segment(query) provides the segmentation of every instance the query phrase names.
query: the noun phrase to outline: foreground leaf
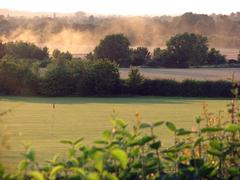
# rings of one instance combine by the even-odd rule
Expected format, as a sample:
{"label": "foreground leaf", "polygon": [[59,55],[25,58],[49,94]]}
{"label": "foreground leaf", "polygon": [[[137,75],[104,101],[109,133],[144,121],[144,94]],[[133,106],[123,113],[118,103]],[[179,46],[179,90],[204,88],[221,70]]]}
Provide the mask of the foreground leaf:
{"label": "foreground leaf", "polygon": [[114,149],[110,151],[110,152],[113,157],[118,160],[120,164],[122,167],[123,168],[125,169],[127,167],[128,161],[128,157],[126,153],[126,152],[121,149],[117,148]]}

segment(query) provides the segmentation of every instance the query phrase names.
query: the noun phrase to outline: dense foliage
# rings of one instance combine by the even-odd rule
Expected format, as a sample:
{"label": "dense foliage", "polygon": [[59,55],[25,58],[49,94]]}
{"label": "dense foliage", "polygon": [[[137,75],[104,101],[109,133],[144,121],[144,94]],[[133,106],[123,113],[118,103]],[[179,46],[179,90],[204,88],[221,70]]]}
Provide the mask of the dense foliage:
{"label": "dense foliage", "polygon": [[41,60],[48,59],[49,57],[48,49],[47,47],[41,48],[32,43],[25,42],[21,41],[16,41],[18,42],[10,42],[5,44],[5,55],[11,56],[17,59],[34,59]]}
{"label": "dense foliage", "polygon": [[0,63],[0,94],[9,95],[32,95],[36,94],[38,79],[37,75],[35,74],[32,65],[25,61],[18,62],[6,60],[2,60]]}
{"label": "dense foliage", "polygon": [[167,57],[164,63],[165,66],[170,67],[183,67],[181,68],[192,66],[196,66],[204,64],[207,58],[208,48],[207,42],[207,38],[200,35],[185,33],[183,34],[179,34],[170,38],[170,39],[167,43]]}
{"label": "dense foliage", "polygon": [[105,60],[83,61],[75,60],[60,62],[55,60],[51,63],[41,72],[43,69],[39,68],[41,64],[37,62],[31,63],[27,60],[15,61],[7,59],[0,61],[0,94],[5,95],[34,95],[57,96],[84,96],[129,95],[164,96],[179,96],[202,97],[230,97],[230,93],[231,83],[226,81],[207,81],[185,80],[181,82],[172,80],[150,79],[144,78],[140,73],[138,69],[134,67],[130,68],[128,79],[120,79],[118,66],[114,63]]}
{"label": "dense foliage", "polygon": [[61,52],[60,50],[56,49],[54,51],[53,49],[52,56],[55,60],[71,60],[73,58],[71,53],[67,51],[68,52]]}
{"label": "dense foliage", "polygon": [[[237,102],[238,96],[238,90],[235,85],[232,91],[234,95],[232,102],[229,105],[229,114],[228,118],[224,118],[220,115],[214,115],[208,112],[207,105],[203,105],[203,115],[195,118],[195,124],[191,129],[181,128],[169,121],[161,121],[150,123],[141,122],[140,116],[137,112],[132,128],[123,120],[117,117],[115,113],[112,114],[112,129],[103,131],[101,138],[93,142],[91,146],[84,145],[83,138],[72,140],[62,140],[61,143],[68,145],[67,157],[62,157],[55,155],[52,159],[40,164],[36,159],[35,152],[30,145],[25,145],[26,151],[23,155],[23,160],[19,163],[17,172],[10,174],[5,173],[3,166],[0,166],[0,178],[6,180],[59,180],[63,179],[76,180],[111,180],[124,179],[129,180],[134,179],[138,180],[164,179],[220,179],[218,180],[229,179],[236,180],[240,178],[240,118],[239,107]],[[163,145],[161,139],[157,132],[158,128],[166,128],[172,132],[173,143],[168,147]]]}
{"label": "dense foliage", "polygon": [[122,67],[137,66],[165,67],[182,68],[186,68],[199,66],[206,65],[212,65],[225,64],[226,60],[225,56],[221,55],[219,51],[214,48],[208,49],[208,41],[207,37],[198,34],[188,33],[184,33],[182,34],[178,34],[172,37],[168,40],[166,44],[167,48],[162,50],[159,48],[155,48],[152,55],[146,47],[140,47],[129,49],[130,42],[127,38],[121,34],[117,34],[107,35],[104,39],[100,41],[99,45],[95,48],[94,52],[87,55],[87,58],[91,59],[98,58],[108,59],[117,63]]}
{"label": "dense foliage", "polygon": [[125,63],[125,62],[129,61],[130,49],[129,50],[130,43],[128,39],[122,34],[111,34],[113,35],[108,35],[103,39],[101,40],[99,44],[94,50],[94,56],[99,59],[108,59],[112,61],[114,61],[121,65],[124,65]]}

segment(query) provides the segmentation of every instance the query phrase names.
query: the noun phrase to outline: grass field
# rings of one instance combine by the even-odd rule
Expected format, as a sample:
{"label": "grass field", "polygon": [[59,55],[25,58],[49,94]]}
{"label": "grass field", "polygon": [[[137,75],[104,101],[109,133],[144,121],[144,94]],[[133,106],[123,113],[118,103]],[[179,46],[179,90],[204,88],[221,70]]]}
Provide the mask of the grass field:
{"label": "grass field", "polygon": [[[58,142],[63,139],[71,139],[79,137],[85,137],[85,142],[89,143],[94,140],[96,140],[104,129],[111,128],[111,114],[114,110],[118,112],[118,116],[124,119],[131,124],[133,122],[136,111],[140,113],[143,121],[148,122],[162,120],[175,122],[178,126],[191,128],[195,117],[201,114],[203,101],[207,103],[209,107],[209,111],[216,113],[220,110],[224,110],[229,100],[204,99],[186,98],[141,97],[123,98],[77,98],[73,97],[65,98],[41,98],[19,97],[1,97],[0,104],[0,108],[1,112],[9,108],[13,111],[1,118],[1,125],[7,126],[9,134],[9,138],[10,150],[0,152],[1,160],[5,162],[12,168],[16,165],[12,165],[19,160],[20,154],[23,150],[22,142],[26,141],[30,141],[37,152],[37,159],[46,159],[55,153],[64,151],[66,147]],[[171,133],[164,128],[160,128],[158,131],[163,140],[163,145],[170,145]],[[53,110],[53,103],[57,104]]]}

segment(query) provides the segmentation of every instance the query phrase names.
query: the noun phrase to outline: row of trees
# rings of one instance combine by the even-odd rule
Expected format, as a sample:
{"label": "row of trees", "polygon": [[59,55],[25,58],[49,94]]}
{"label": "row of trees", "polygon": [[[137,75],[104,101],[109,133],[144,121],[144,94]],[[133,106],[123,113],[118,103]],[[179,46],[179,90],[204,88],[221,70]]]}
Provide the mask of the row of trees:
{"label": "row of trees", "polygon": [[163,96],[184,96],[217,97],[229,97],[230,95],[231,83],[222,81],[211,82],[209,81],[192,81],[188,80],[181,82],[170,80],[152,80],[144,78],[139,72],[138,69],[132,68],[130,70],[128,79],[120,79],[118,68],[117,64],[105,60],[83,61],[76,60],[66,61],[60,61],[54,60],[47,66],[45,74],[40,71],[38,63],[31,63],[25,60],[15,61],[17,60],[2,60],[0,63],[0,94],[7,95],[30,95],[53,96],[101,96],[124,95],[140,95]]}
{"label": "row of trees", "polygon": [[115,34],[109,35],[100,41],[99,45],[95,48],[93,53],[88,55],[88,58],[90,55],[96,58],[108,59],[116,62],[121,66],[125,67],[130,65],[137,66],[154,66],[173,67],[186,68],[192,66],[211,65],[218,64],[222,64],[226,63],[225,56],[220,53],[219,51],[212,47],[209,51],[207,37],[202,36],[197,34],[189,33],[184,33],[182,34],[178,34],[172,37],[167,41],[166,45],[166,49],[162,49],[158,48],[154,49],[152,56],[148,49],[145,47],[138,47],[135,49],[130,48],[130,43],[128,39],[122,34]]}
{"label": "row of trees", "polygon": [[52,57],[50,57],[49,53],[49,49],[46,47],[41,48],[36,45],[33,43],[20,41],[3,43],[4,42],[0,41],[0,59],[6,59],[6,57],[10,57],[16,59],[27,59],[33,61],[35,61],[42,60],[40,61],[53,59],[64,60],[70,60],[73,58],[71,53],[67,52],[61,52],[61,51],[57,49],[53,50],[52,55]]}
{"label": "row of trees", "polygon": [[[114,34],[108,35],[95,47],[94,51],[87,54],[86,59],[92,60],[99,59],[104,59],[109,60],[118,64],[122,67],[136,66],[165,67],[186,68],[194,66],[209,65],[217,65],[226,63],[226,57],[214,48],[209,49],[207,37],[201,35],[189,33],[184,33],[182,34],[178,34],[172,37],[167,41],[165,49],[155,48],[152,53],[145,47],[130,48],[130,40],[122,34]],[[56,48],[52,53],[51,58],[47,47],[41,48],[32,43],[19,41],[14,42],[2,43],[0,40],[0,59],[3,58],[9,57],[17,59],[29,59],[32,61],[43,60],[48,61],[44,64],[50,63],[50,59],[61,61],[68,61],[74,58],[70,52],[62,52]],[[240,51],[237,59],[240,61]]]}
{"label": "row of trees", "polygon": [[[99,59],[106,59],[117,63],[122,67],[137,66],[164,67],[187,68],[193,66],[226,64],[226,57],[214,48],[209,49],[207,37],[201,35],[189,33],[185,33],[181,34],[178,34],[172,37],[167,41],[165,49],[155,48],[152,53],[145,47],[130,48],[130,40],[122,34],[113,34],[105,36],[95,48],[94,51],[87,54],[86,59],[92,60]],[[62,52],[56,48],[50,57],[48,47],[41,48],[32,43],[19,41],[16,42],[0,43],[0,59],[9,56],[16,59],[29,59],[32,61],[45,60],[45,65],[51,61],[49,60],[68,61],[73,59],[73,55],[67,51],[68,52]],[[238,58],[240,62],[240,52]]]}

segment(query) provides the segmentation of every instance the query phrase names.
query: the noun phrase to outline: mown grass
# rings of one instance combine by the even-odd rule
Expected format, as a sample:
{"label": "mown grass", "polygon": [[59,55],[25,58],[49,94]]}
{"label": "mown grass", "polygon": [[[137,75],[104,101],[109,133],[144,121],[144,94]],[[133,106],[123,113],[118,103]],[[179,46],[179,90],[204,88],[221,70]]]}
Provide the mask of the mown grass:
{"label": "mown grass", "polygon": [[[226,99],[207,99],[185,98],[152,97],[110,98],[81,98],[77,97],[57,98],[5,97],[1,97],[0,104],[0,112],[11,108],[13,111],[2,117],[1,121],[3,125],[7,126],[10,133],[10,138],[9,142],[11,149],[0,152],[0,161],[6,162],[12,169],[18,160],[23,149],[22,142],[31,142],[37,153],[37,159],[44,160],[56,153],[60,153],[66,150],[64,146],[58,142],[63,139],[73,139],[79,137],[84,137],[87,144],[97,139],[102,131],[111,127],[111,115],[114,109],[119,117],[126,120],[129,124],[135,120],[135,113],[140,113],[142,121],[146,122],[164,120],[173,122],[182,127],[191,128],[194,123],[196,115],[201,115],[202,111],[202,106],[204,102],[208,104],[209,112],[219,113],[219,110],[225,110],[227,105],[230,101]],[[172,143],[171,133],[165,129],[160,128],[158,132],[163,142],[163,146]],[[52,107],[55,103],[55,108]],[[228,116],[225,111],[225,116]]]}

